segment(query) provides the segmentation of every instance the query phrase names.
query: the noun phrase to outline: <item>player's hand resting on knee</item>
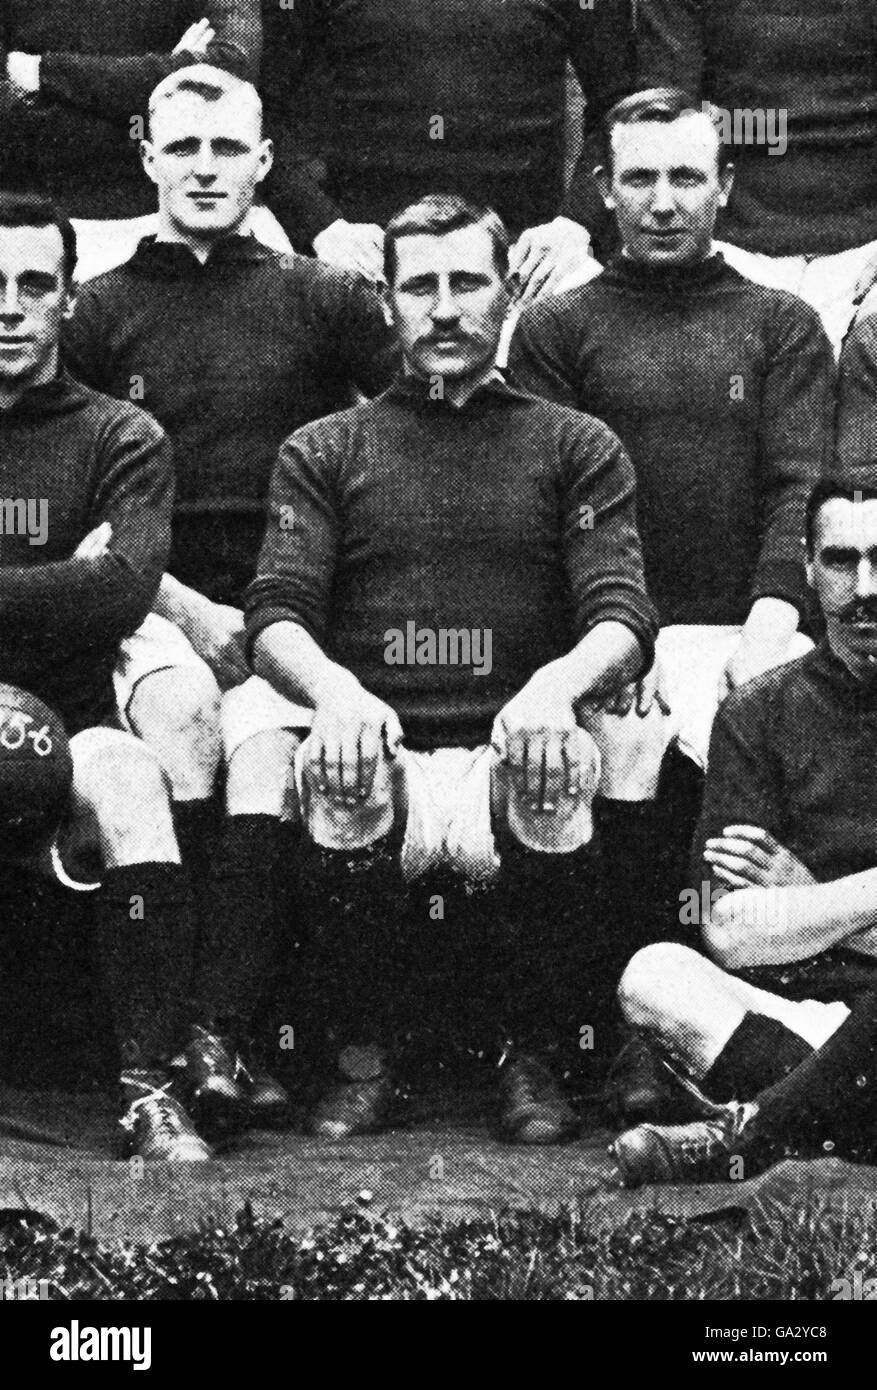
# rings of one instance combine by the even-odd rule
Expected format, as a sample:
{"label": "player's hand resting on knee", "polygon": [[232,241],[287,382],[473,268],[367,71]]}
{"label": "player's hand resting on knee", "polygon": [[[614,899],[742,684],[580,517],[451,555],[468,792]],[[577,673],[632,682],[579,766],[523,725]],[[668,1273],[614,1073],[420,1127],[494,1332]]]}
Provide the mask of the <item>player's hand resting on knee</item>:
{"label": "player's hand resting on knee", "polygon": [[562,800],[580,797],[586,790],[594,792],[590,783],[593,763],[585,757],[591,741],[582,738],[572,705],[533,679],[500,712],[495,720],[491,741],[516,789],[532,810],[547,813],[556,812]]}
{"label": "player's hand resting on knee", "polygon": [[812,884],[816,882],[806,865],[764,829],[746,825],[731,825],[724,828],[721,836],[706,840],[704,858],[712,867],[717,879],[730,889],[754,887],[783,887]]}
{"label": "player's hand resting on knee", "polygon": [[402,728],[396,712],[388,705],[367,691],[352,676],[350,682],[341,684],[330,698],[320,701],[316,707],[311,732],[306,743],[306,775],[311,786],[325,795],[352,806],[370,795],[381,755],[385,751],[391,758],[396,755],[403,736]]}

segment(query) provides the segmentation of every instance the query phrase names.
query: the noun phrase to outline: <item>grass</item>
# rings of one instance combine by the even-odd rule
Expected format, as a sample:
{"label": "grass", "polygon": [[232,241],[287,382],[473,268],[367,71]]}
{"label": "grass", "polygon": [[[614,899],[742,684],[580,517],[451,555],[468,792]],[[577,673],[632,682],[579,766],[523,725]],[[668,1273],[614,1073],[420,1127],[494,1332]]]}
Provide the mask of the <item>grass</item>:
{"label": "grass", "polygon": [[0,1278],[47,1280],[51,1299],[144,1300],[530,1300],[826,1300],[833,1281],[860,1268],[868,1278],[877,1240],[877,1216],[872,1206],[851,1214],[836,1213],[812,1199],[800,1207],[761,1209],[754,1217],[740,1210],[687,1221],[653,1213],[632,1216],[617,1228],[595,1227],[584,1207],[570,1207],[558,1216],[508,1211],[455,1223],[434,1219],[415,1227],[362,1206],[303,1236],[287,1233],[280,1222],[261,1221],[245,1206],[232,1229],[209,1229],[149,1246],[120,1245],[109,1250],[81,1233],[54,1230],[46,1220],[7,1219],[0,1232]]}

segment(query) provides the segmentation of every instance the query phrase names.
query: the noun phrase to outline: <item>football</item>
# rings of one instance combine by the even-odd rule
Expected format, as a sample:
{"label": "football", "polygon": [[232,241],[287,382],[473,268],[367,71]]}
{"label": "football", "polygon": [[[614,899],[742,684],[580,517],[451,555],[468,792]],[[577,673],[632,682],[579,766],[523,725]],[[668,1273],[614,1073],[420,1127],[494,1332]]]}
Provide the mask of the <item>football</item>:
{"label": "football", "polygon": [[43,847],[57,829],[69,795],[72,779],[72,763],[68,737],[58,714],[34,695],[15,686],[0,684],[0,856],[8,860],[31,854]]}

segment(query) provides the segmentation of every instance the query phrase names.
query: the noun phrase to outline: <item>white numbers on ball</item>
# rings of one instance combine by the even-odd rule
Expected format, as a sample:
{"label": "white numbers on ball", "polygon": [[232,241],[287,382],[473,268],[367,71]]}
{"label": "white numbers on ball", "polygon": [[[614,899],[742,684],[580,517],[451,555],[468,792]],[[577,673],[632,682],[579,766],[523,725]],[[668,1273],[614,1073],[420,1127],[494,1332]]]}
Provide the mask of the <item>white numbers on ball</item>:
{"label": "white numbers on ball", "polygon": [[53,751],[53,744],[49,732],[49,725],[44,725],[40,730],[28,729],[27,725],[34,723],[33,717],[21,711],[3,711],[0,715],[4,725],[0,733],[0,745],[9,751],[16,751],[21,748],[27,737],[31,740],[35,753],[42,757],[48,756]]}

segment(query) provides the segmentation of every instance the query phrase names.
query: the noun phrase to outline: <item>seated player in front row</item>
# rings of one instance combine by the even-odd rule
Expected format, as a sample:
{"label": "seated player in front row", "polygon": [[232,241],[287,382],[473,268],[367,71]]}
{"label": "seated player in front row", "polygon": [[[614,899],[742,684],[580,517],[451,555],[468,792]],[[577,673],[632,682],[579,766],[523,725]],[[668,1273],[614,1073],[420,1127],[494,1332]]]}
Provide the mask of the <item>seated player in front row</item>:
{"label": "seated player in front row", "polygon": [[[404,355],[404,375],[379,399],[307,426],[285,442],[275,471],[268,528],[246,613],[253,667],[288,697],[313,707],[313,723],[294,761],[301,814],[319,858],[325,897],[340,904],[319,948],[333,957],[335,1030],[341,1048],[337,1084],[325,1095],[311,1122],[317,1134],[338,1137],[384,1122],[393,1087],[384,1048],[388,982],[394,962],[392,882],[417,879],[442,863],[475,880],[500,880],[491,969],[501,975],[502,1021],[517,1045],[505,1057],[503,1127],[509,1138],[548,1143],[571,1132],[574,1117],[543,1062],[551,1037],[569,1027],[567,1003],[587,1023],[581,992],[605,989],[617,943],[593,894],[596,856],[592,804],[601,769],[596,739],[577,720],[579,701],[603,702],[648,670],[656,625],[643,580],[631,466],[617,438],[602,422],[511,389],[493,366],[510,295],[507,232],[495,212],[435,194],[400,212],[387,227],[386,304]],[[662,746],[653,745],[640,796],[656,796]],[[471,990],[482,998],[484,960],[472,963]],[[601,789],[612,795],[612,747],[608,747]],[[652,732],[650,715],[636,724]]]}
{"label": "seated player in front row", "polygon": [[195,972],[195,918],[191,884],[180,860],[166,776],[155,753],[119,725],[112,679],[119,643],[149,612],[167,559],[173,482],[170,447],[159,425],[139,408],[87,389],[58,368],[61,324],[72,308],[76,245],[71,223],[50,204],[37,196],[0,194],[0,491],[5,499],[37,502],[44,524],[37,536],[5,524],[21,510],[4,508],[4,534],[0,540],[0,680],[31,692],[61,714],[70,739],[73,768],[70,822],[63,837],[69,847],[97,847],[103,879],[95,897],[96,952],[124,1061],[123,1116],[133,1149],[145,1158],[204,1160],[211,1153],[182,1104],[170,1091],[172,1062],[192,1018],[201,1026],[195,1050],[187,1053],[183,1089],[207,1120],[226,1123],[244,1117],[252,1106],[276,1109],[279,1095],[269,1085],[217,1084],[212,1059],[216,1041],[208,1027],[217,1016],[237,1010],[236,971],[247,970],[249,959],[230,959],[222,938],[203,945]]}
{"label": "seated player in front row", "polygon": [[701,930],[706,954],[681,944],[654,944],[636,954],[622,977],[618,996],[626,1019],[656,1045],[666,1085],[660,1109],[682,1115],[693,1103],[704,1119],[666,1127],[649,1122],[619,1136],[613,1149],[625,1183],[726,1179],[754,1172],[787,1151],[834,1151],[870,1159],[877,1143],[875,1097],[877,1086],[877,844],[875,840],[875,774],[877,770],[877,494],[871,469],[857,489],[854,479],[824,479],[814,488],[807,511],[808,571],[825,619],[826,635],[816,650],[744,686],[722,705],[714,725],[702,818],[695,841],[693,884],[681,920],[692,920],[694,899],[706,908]]}

